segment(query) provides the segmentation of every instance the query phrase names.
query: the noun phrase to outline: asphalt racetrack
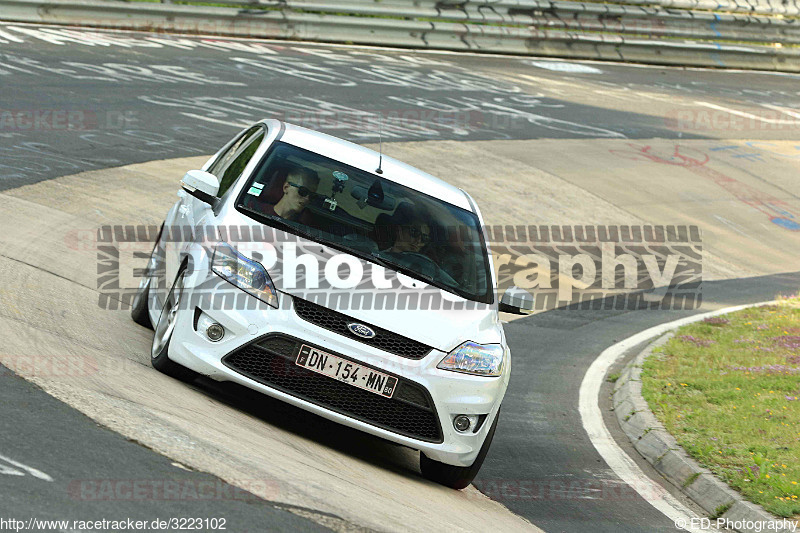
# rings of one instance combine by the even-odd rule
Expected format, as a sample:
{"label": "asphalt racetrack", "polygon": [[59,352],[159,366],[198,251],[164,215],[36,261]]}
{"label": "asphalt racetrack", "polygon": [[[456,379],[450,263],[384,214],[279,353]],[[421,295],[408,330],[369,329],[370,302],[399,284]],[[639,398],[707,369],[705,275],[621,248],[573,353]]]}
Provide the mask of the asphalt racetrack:
{"label": "asphalt racetrack", "polygon": [[[86,30],[0,23],[0,202],[3,212],[0,259],[4,290],[0,293],[0,399],[0,518],[94,520],[191,517],[226,519],[230,531],[292,530],[385,531],[418,530],[675,531],[674,522],[655,507],[645,491],[628,485],[599,454],[578,409],[581,384],[591,364],[604,349],[651,326],[707,310],[768,300],[800,289],[800,133],[800,87],[797,76],[352,47]],[[275,117],[374,147],[382,134],[384,152],[467,189],[478,201],[488,224],[667,224],[699,226],[703,236],[702,306],[686,310],[570,309],[543,312],[505,325],[515,365],[493,447],[473,487],[457,493],[422,480],[415,453],[257,395],[203,378],[184,385],[149,367],[150,332],[129,321],[128,312],[100,307],[97,250],[80,246],[82,237],[107,224],[158,224],[174,200],[182,172],[197,167],[247,123]],[[638,457],[618,427],[608,401],[611,384],[604,385],[598,398],[605,424],[622,450],[639,464],[646,483],[663,483],[686,513],[699,512]]]}

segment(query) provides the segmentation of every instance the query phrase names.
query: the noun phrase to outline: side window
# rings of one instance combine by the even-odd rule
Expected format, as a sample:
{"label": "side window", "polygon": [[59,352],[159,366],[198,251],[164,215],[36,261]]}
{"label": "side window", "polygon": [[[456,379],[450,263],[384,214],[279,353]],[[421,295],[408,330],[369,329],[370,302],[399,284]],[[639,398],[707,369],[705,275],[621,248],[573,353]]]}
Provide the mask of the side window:
{"label": "side window", "polygon": [[264,137],[264,132],[262,128],[259,134],[254,136],[250,142],[243,148],[223,172],[220,178],[220,187],[218,195],[220,198],[225,193],[242,173],[260,145]]}
{"label": "side window", "polygon": [[243,146],[256,135],[264,130],[261,126],[255,126],[244,133],[224,152],[220,154],[216,160],[212,163],[208,170],[212,174],[216,175],[219,179],[223,178],[221,174],[240,149]]}

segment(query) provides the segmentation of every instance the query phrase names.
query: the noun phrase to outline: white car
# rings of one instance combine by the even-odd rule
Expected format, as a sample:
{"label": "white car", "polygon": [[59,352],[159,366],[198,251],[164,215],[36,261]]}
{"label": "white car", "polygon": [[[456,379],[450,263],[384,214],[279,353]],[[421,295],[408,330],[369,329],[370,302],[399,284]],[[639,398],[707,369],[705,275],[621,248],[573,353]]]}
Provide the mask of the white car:
{"label": "white car", "polygon": [[495,274],[477,205],[465,191],[380,153],[337,138],[275,120],[264,120],[241,132],[200,169],[185,173],[177,202],[168,213],[132,306],[132,319],[155,330],[151,356],[154,368],[183,380],[200,374],[216,380],[234,382],[350,427],[420,451],[422,476],[453,488],[465,488],[476,475],[489,449],[510,375],[511,359],[498,311],[525,312],[534,304],[529,294],[512,287],[498,302]]}

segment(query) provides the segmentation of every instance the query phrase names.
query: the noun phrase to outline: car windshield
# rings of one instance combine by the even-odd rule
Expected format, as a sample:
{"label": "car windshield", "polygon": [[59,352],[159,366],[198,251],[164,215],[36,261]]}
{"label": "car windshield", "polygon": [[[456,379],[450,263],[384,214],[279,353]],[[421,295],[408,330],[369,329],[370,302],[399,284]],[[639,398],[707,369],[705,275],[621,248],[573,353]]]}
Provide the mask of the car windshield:
{"label": "car windshield", "polygon": [[487,251],[477,216],[470,212],[384,178],[286,143],[277,142],[245,185],[235,206],[246,215],[270,225],[280,222],[285,229],[299,234],[312,235],[350,253],[406,274],[473,301],[492,303],[492,295]]}

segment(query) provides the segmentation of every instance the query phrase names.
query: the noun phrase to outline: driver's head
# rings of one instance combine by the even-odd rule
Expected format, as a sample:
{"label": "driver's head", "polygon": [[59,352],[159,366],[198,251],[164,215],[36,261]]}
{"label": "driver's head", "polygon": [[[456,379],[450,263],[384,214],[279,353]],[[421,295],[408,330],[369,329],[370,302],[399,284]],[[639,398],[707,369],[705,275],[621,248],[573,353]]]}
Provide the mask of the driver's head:
{"label": "driver's head", "polygon": [[292,166],[289,170],[283,186],[283,192],[284,196],[281,200],[286,208],[292,211],[301,211],[308,203],[317,189],[320,181],[317,173],[312,170],[302,167]]}
{"label": "driver's head", "polygon": [[399,252],[419,252],[431,241],[431,233],[430,226],[423,221],[419,220],[411,224],[404,225],[400,227],[393,249]]}
{"label": "driver's head", "polygon": [[395,225],[395,241],[390,250],[397,252],[410,252],[419,253],[431,240],[431,226],[427,220],[428,217],[421,211],[408,203],[399,205],[393,217]]}

